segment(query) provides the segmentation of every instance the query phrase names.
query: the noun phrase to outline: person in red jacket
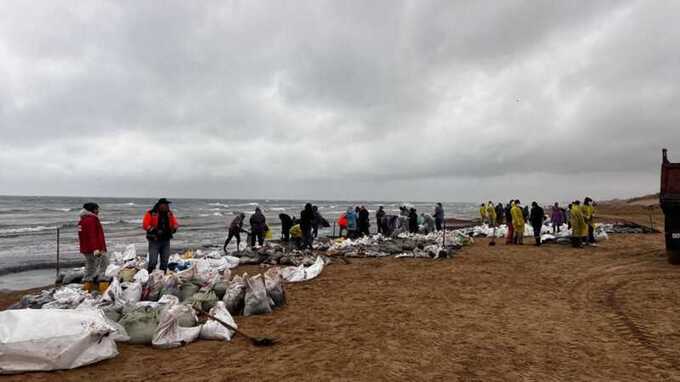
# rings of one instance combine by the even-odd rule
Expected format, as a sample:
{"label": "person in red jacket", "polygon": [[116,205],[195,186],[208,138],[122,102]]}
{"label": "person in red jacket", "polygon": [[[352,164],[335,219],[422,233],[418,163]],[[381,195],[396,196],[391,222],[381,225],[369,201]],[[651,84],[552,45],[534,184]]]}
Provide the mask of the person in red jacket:
{"label": "person in red jacket", "polygon": [[170,201],[161,197],[152,209],[147,211],[143,219],[143,228],[146,232],[146,236],[149,243],[148,272],[151,273],[156,267],[160,255],[160,269],[166,273],[170,253],[170,241],[177,230],[179,225],[175,216],[169,208]]}
{"label": "person in red jacket", "polygon": [[109,281],[104,274],[108,265],[107,248],[103,228],[98,216],[99,212],[99,206],[95,203],[85,203],[80,214],[80,220],[78,224],[78,232],[80,248],[80,252],[85,256],[85,272],[83,289],[89,292],[93,290],[96,282],[98,284],[98,290],[103,293],[108,287]]}

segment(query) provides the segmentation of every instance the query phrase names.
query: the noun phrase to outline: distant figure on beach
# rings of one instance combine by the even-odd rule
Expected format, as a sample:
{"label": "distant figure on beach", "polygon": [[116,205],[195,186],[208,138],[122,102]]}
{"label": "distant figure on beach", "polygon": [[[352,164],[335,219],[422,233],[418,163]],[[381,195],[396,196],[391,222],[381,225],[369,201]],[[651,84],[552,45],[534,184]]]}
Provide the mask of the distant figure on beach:
{"label": "distant figure on beach", "polygon": [[361,206],[358,213],[358,225],[360,234],[364,236],[370,236],[370,216],[368,211],[365,206]]}
{"label": "distant figure on beach", "polygon": [[409,212],[408,218],[409,232],[412,233],[417,233],[418,231],[418,217],[417,212],[415,208],[411,208]]}
{"label": "distant figure on beach", "polygon": [[251,235],[251,241],[250,243],[251,247],[255,247],[256,239],[259,246],[262,246],[264,242],[264,236],[267,229],[266,223],[266,219],[259,207],[256,207],[254,214],[250,217]]}
{"label": "distant figure on beach", "polygon": [[571,221],[571,212],[573,205],[574,204],[570,203],[564,212],[565,220],[568,226],[567,228],[570,229],[572,228]]}
{"label": "distant figure on beach", "polygon": [[488,225],[491,227],[495,227],[497,223],[497,216],[496,212],[495,207],[492,201],[489,201],[486,207],[486,213]]}
{"label": "distant figure on beach", "polygon": [[580,201],[576,200],[572,204],[570,215],[572,230],[572,234],[571,239],[573,247],[578,248],[582,247],[584,240],[587,236],[587,227],[580,204]]}
{"label": "distant figure on beach", "polygon": [[421,216],[423,223],[424,234],[428,234],[434,232],[436,227],[435,223],[435,219],[430,214],[422,213]]}
{"label": "distant figure on beach", "polygon": [[164,273],[167,271],[168,261],[170,254],[170,241],[180,225],[169,207],[170,201],[162,197],[152,208],[145,213],[143,220],[143,228],[146,232],[146,237],[149,243],[148,266],[148,272],[151,273],[156,267],[160,255],[160,268]]}
{"label": "distant figure on beach", "polygon": [[441,202],[438,202],[435,207],[434,213],[435,227],[437,231],[441,231],[443,226],[445,215],[443,207]]}
{"label": "distant figure on beach", "polygon": [[384,227],[383,229],[384,224],[383,219],[385,217],[386,213],[383,206],[381,205],[376,212],[375,216],[376,216],[377,233],[379,234],[383,234],[384,232]]}
{"label": "distant figure on beach", "polygon": [[506,244],[513,244],[514,242],[514,228],[512,222],[512,215],[511,213],[514,203],[513,199],[506,204],[504,213],[506,218],[507,224],[506,224],[508,229],[506,239]]}
{"label": "distant figure on beach", "polygon": [[545,218],[544,209],[537,204],[534,200],[532,203],[532,208],[530,214],[530,222],[532,226],[533,231],[533,235],[537,246],[541,246],[541,231]]}
{"label": "distant figure on beach", "polygon": [[408,208],[405,205],[401,205],[403,206],[400,206],[400,216],[408,217],[409,216],[409,212]]}
{"label": "distant figure on beach", "polygon": [[496,206],[495,208],[496,216],[496,221],[498,225],[503,224],[505,220],[504,219],[504,212],[505,212],[503,204],[499,202]]}
{"label": "distant figure on beach", "polygon": [[313,239],[313,225],[315,217],[313,208],[310,203],[306,203],[306,204],[300,215],[300,227],[302,231],[302,247],[312,249]]}
{"label": "distant figure on beach", "polygon": [[105,274],[108,263],[107,250],[105,237],[102,225],[99,219],[99,206],[95,203],[85,203],[80,213],[80,220],[78,224],[78,233],[80,249],[81,254],[85,257],[85,272],[83,289],[88,292],[95,290],[95,282],[98,286],[96,289],[102,294],[109,286],[109,281]]}
{"label": "distant figure on beach", "polygon": [[354,210],[350,207],[349,207],[346,212],[347,228],[347,234],[348,238],[353,239],[357,237],[357,228],[358,230],[357,221],[357,215]]}
{"label": "distant figure on beach", "polygon": [[290,228],[289,233],[291,241],[290,241],[296,249],[302,249],[303,245],[303,231],[301,228],[300,224],[296,223]]}
{"label": "distant figure on beach", "polygon": [[245,213],[238,213],[237,215],[231,222],[228,229],[228,235],[223,247],[223,251],[227,254],[227,247],[233,237],[237,238],[236,239],[237,247],[237,252],[240,251],[240,244],[241,240],[240,235],[241,231],[247,234],[249,233],[243,229],[243,226],[245,218]]}
{"label": "distant figure on beach", "polygon": [[289,232],[293,225],[293,221],[289,215],[282,213],[278,215],[281,222],[281,240],[285,242],[288,242],[290,237],[290,233]]}
{"label": "distant figure on beach", "polygon": [[483,202],[481,205],[480,203],[480,207],[479,211],[482,225],[486,223],[487,219],[486,207],[485,206]]}
{"label": "distant figure on beach", "polygon": [[525,221],[522,207],[521,209],[520,200],[516,200],[511,210],[512,221],[513,229],[513,243],[519,245],[523,244],[524,231]]}
{"label": "distant figure on beach", "polygon": [[341,214],[337,221],[338,226],[339,228],[338,237],[342,237],[343,235],[343,231],[344,229],[346,235],[350,234],[349,233],[347,227],[348,222],[346,213],[342,213],[344,214]]}
{"label": "distant figure on beach", "polygon": [[562,209],[559,207],[559,203],[555,202],[551,210],[551,221],[553,232],[553,234],[559,233],[561,225],[564,224],[564,217]]}
{"label": "distant figure on beach", "polygon": [[326,227],[328,223],[327,222],[321,215],[318,209],[318,206],[314,205],[312,206],[313,216],[314,216],[312,222],[312,235],[313,239],[318,237],[318,233],[319,227]]}
{"label": "distant figure on beach", "polygon": [[587,226],[587,243],[591,244],[595,243],[594,232],[594,218],[595,210],[593,206],[593,201],[590,197],[586,197],[583,204],[582,209],[584,217],[585,222]]}

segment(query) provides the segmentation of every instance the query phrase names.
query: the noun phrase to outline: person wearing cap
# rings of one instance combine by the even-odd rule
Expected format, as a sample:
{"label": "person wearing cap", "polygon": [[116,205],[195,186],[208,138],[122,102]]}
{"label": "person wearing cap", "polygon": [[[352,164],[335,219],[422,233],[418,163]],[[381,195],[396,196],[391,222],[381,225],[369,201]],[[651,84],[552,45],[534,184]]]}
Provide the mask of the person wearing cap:
{"label": "person wearing cap", "polygon": [[165,272],[167,271],[168,262],[170,254],[170,241],[177,230],[179,226],[176,218],[169,207],[170,201],[161,197],[152,209],[148,210],[144,216],[143,221],[143,228],[146,232],[146,237],[149,243],[148,268],[149,274],[157,267],[159,256],[160,258],[160,269]]}
{"label": "person wearing cap", "polygon": [[102,293],[109,287],[109,280],[105,277],[105,272],[108,265],[107,248],[103,228],[99,218],[99,206],[95,203],[85,203],[80,213],[80,220],[78,224],[78,233],[80,249],[81,254],[85,257],[85,272],[83,289],[91,293],[95,288],[95,282],[98,286],[98,290]]}

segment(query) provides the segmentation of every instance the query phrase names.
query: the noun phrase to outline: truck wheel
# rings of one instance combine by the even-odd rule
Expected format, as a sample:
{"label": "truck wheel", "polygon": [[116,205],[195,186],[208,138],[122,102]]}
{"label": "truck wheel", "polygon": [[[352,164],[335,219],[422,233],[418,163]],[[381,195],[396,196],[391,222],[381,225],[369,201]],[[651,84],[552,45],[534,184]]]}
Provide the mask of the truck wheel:
{"label": "truck wheel", "polygon": [[680,265],[680,251],[667,251],[668,257],[669,264]]}

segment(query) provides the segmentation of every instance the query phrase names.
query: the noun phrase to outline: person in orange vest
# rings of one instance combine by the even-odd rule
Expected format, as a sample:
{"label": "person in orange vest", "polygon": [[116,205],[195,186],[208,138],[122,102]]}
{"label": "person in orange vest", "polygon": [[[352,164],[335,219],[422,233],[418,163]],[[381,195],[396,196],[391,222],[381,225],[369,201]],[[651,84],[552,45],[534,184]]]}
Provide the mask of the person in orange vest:
{"label": "person in orange vest", "polygon": [[168,206],[171,202],[164,198],[160,198],[152,209],[148,210],[144,216],[143,221],[143,228],[146,232],[146,237],[149,243],[148,268],[149,274],[157,267],[159,256],[160,258],[160,269],[165,272],[167,271],[168,262],[170,254],[170,241],[179,227],[178,221]]}

